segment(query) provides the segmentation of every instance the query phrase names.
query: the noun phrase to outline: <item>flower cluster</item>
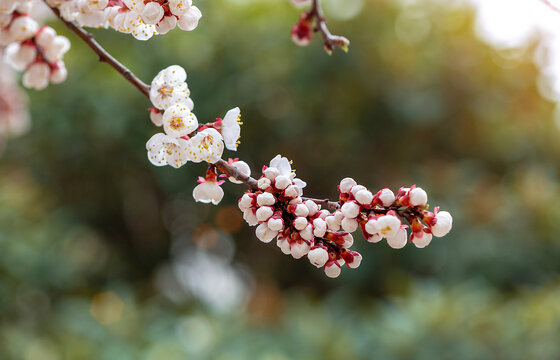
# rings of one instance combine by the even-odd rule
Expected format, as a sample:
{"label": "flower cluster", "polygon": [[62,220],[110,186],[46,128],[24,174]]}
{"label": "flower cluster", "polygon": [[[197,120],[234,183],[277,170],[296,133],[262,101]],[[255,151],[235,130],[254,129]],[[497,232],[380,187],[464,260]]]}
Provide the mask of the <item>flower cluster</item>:
{"label": "flower cluster", "polygon": [[5,54],[6,61],[17,70],[24,71],[23,82],[24,87],[40,90],[48,86],[49,82],[54,83],[60,83],[66,79],[67,73],[62,57],[70,49],[70,43],[67,38],[57,35],[54,29],[47,26],[40,27],[38,23],[28,15],[33,2],[26,0],[8,1],[4,0],[0,2],[0,46],[7,46]]}
{"label": "flower cluster", "polygon": [[[340,192],[339,201],[342,207],[334,213],[340,212],[341,216],[340,224],[345,231],[353,232],[360,228],[367,241],[374,243],[378,242],[385,238],[389,246],[396,249],[403,248],[409,241],[419,248],[427,246],[431,241],[433,236],[442,237],[450,231],[452,226],[452,216],[446,211],[440,211],[438,206],[433,213],[427,210],[428,197],[426,192],[421,188],[414,185],[409,188],[401,188],[396,196],[390,189],[385,188],[374,194],[362,185],[358,185],[353,178],[344,178],[338,187]],[[408,227],[411,231],[409,236],[407,232]]]}
{"label": "flower cluster", "polygon": [[2,58],[2,52],[0,49],[0,152],[4,143],[4,139],[10,137],[15,137],[21,135],[27,131],[30,126],[29,115],[27,109],[27,99],[25,94],[17,84],[13,69],[4,62]]}
{"label": "flower cluster", "polygon": [[240,111],[238,107],[228,111],[223,119],[218,119],[214,122],[200,125],[195,114],[191,111],[194,107],[186,81],[187,76],[185,70],[177,65],[173,65],[159,72],[151,83],[150,92],[150,99],[153,105],[150,109],[150,118],[155,125],[163,127],[164,133],[157,133],[150,138],[146,145],[149,160],[156,166],[170,165],[178,169],[189,161],[198,163],[204,161],[212,164],[220,160],[225,148],[236,152],[240,131]]}
{"label": "flower cluster", "polygon": [[102,27],[106,28],[110,27],[120,32],[131,34],[137,39],[146,40],[157,34],[164,34],[177,27],[186,31],[195,30],[202,15],[199,9],[192,4],[192,0],[68,0],[49,0],[49,4],[59,8],[63,17],[70,21],[76,21],[79,25],[98,28]]}
{"label": "flower cluster", "polygon": [[[452,219],[449,213],[436,208],[434,213],[427,210],[427,196],[424,190],[415,186],[400,189],[396,197],[390,189],[383,189],[374,194],[350,178],[343,179],[339,185],[340,197],[334,213],[320,207],[315,200],[302,198],[305,183],[296,178],[287,159],[278,155],[271,161],[270,166],[263,168],[263,174],[258,180],[256,189],[251,189],[243,195],[238,204],[243,213],[243,217],[249,225],[256,226],[256,236],[266,244],[276,238],[277,245],[285,254],[289,254],[298,259],[306,255],[313,265],[323,268],[327,276],[336,277],[340,274],[342,265],[352,268],[358,267],[362,258],[360,254],[349,249],[354,241],[351,233],[360,228],[368,242],[378,242],[385,237],[392,248],[403,248],[409,240],[420,248],[427,246],[434,236],[443,236],[449,232],[452,226]],[[407,235],[407,227],[411,227],[411,236]]]}
{"label": "flower cluster", "polygon": [[251,190],[244,194],[238,203],[239,207],[243,212],[243,216],[249,225],[256,226],[256,236],[266,244],[276,238],[276,244],[285,254],[289,254],[298,259],[306,255],[311,263],[317,267],[322,267],[328,277],[337,277],[341,272],[341,266],[345,264],[352,269],[358,267],[362,258],[360,254],[349,249],[353,243],[353,238],[350,233],[340,230],[340,225],[335,226],[334,216],[328,210],[324,210],[312,200],[306,200],[302,198],[305,182],[296,178],[289,161],[284,157],[278,155],[270,162],[270,166],[263,168],[263,173],[258,182],[258,189]]}

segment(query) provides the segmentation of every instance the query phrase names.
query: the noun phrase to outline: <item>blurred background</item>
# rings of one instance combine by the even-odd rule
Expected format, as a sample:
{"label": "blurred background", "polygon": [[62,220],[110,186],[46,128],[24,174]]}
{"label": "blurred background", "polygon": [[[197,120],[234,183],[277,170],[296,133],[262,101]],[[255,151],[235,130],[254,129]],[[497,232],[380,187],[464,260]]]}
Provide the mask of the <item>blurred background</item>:
{"label": "blurred background", "polygon": [[460,1],[324,0],[331,31],[351,39],[350,53],[324,54],[319,37],[307,48],[296,47],[288,36],[300,13],[286,0],[197,1],[204,15],[196,32],[177,31],[142,42],[112,31],[93,31],[99,42],[147,83],[163,68],[176,63],[186,68],[198,121],[211,121],[236,105],[241,107],[244,122],[240,150],[223,155],[245,159],[255,172],[279,153],[293,160],[298,176],[308,182],[306,196],[336,198],[338,181],[349,175],[372,190],[416,184],[428,190],[431,205],[450,211],[455,218],[453,232],[422,250],[410,245],[401,250],[366,242],[357,234],[355,247],[365,258],[357,270],[344,269],[339,279],[330,279],[304,259],[297,261],[285,255],[273,244],[260,243],[236,207],[244,188],[227,182],[221,206],[195,203],[191,193],[205,166],[193,163],[179,169],[154,167],[146,160],[145,142],[159,130],[148,120],[148,101],[59,24],[52,23],[58,32],[69,37],[74,48],[64,57],[70,74],[66,82],[41,92],[28,91],[32,127],[26,135],[6,142],[0,161],[0,359],[79,359],[224,359],[551,359],[560,357],[560,206],[560,124],[553,91],[542,70],[549,48],[540,32],[515,45],[490,45],[476,22],[476,6]]}

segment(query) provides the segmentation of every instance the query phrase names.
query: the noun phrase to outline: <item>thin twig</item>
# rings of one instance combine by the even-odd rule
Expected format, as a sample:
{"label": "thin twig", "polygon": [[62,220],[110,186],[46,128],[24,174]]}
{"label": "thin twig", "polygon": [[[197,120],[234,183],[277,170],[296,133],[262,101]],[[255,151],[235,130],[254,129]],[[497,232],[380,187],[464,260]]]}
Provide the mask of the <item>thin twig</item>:
{"label": "thin twig", "polygon": [[146,84],[136,76],[127,68],[112,56],[94,39],[93,35],[87,32],[74,22],[68,21],[62,17],[59,9],[53,6],[48,5],[47,1],[45,0],[45,2],[59,19],[71,30],[83,40],[99,57],[99,61],[107,63],[138,89],[141,93],[149,99],[149,86]]}
{"label": "thin twig", "polygon": [[332,52],[335,47],[339,47],[345,51],[347,51],[348,44],[350,43],[348,39],[342,36],[333,35],[329,30],[319,2],[321,0],[312,0],[312,4],[311,8],[308,12],[308,14],[316,19],[316,24],[314,30],[316,32],[320,32],[323,38],[325,48],[328,52]]}

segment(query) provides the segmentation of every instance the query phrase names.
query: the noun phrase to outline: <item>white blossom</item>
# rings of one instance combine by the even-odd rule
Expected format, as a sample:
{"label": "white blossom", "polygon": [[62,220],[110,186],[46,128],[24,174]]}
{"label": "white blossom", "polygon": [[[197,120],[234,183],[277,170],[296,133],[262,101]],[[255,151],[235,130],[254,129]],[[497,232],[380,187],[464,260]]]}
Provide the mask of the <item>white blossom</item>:
{"label": "white blossom", "polygon": [[409,191],[409,200],[411,205],[415,207],[417,206],[421,206],[422,207],[426,205],[428,200],[427,193],[421,188],[417,187]]}
{"label": "white blossom", "polygon": [[393,215],[385,215],[380,217],[379,217],[375,223],[376,230],[375,232],[386,238],[394,237],[401,228],[401,222],[399,218]]}
{"label": "white blossom", "polygon": [[317,247],[312,249],[311,249],[308,254],[308,258],[311,263],[312,264],[317,267],[317,268],[322,267],[325,265],[329,258],[328,251],[321,247]]}
{"label": "white blossom", "polygon": [[429,233],[424,232],[421,232],[417,233],[413,233],[412,236],[412,241],[418,249],[419,248],[423,248],[427,246],[431,242],[433,235]]}
{"label": "white blossom", "polygon": [[436,215],[436,223],[431,226],[431,231],[434,236],[438,237],[442,237],[446,235],[451,230],[453,221],[452,217],[450,213],[446,211],[439,211]]}
{"label": "white blossom", "polygon": [[214,163],[221,159],[224,148],[221,134],[216,130],[212,128],[207,128],[197,133],[190,141],[188,151],[189,160],[197,163],[203,161],[210,163]]}
{"label": "white blossom", "polygon": [[340,266],[338,263],[334,262],[328,262],[324,269],[325,274],[330,278],[335,278],[339,276],[341,272]]}
{"label": "white blossom", "polygon": [[399,249],[403,248],[406,244],[408,240],[407,232],[405,228],[400,227],[397,231],[394,236],[388,237],[387,238],[387,242],[389,246],[395,249]]}
{"label": "white blossom", "polygon": [[164,111],[162,119],[163,127],[167,135],[178,137],[186,136],[198,128],[198,122],[196,117],[186,105],[178,103],[169,107]]}
{"label": "white blossom", "polygon": [[164,9],[157,1],[153,1],[145,4],[144,8],[141,13],[142,18],[145,23],[150,25],[154,25],[158,24],[161,19],[163,18],[164,14]]}
{"label": "white blossom", "polygon": [[220,183],[215,181],[210,180],[206,180],[195,187],[193,191],[193,196],[195,201],[205,203],[211,203],[217,205],[222,199],[224,195],[224,192],[220,185]]}
{"label": "white blossom", "polygon": [[150,89],[150,99],[153,105],[157,108],[163,110],[175,104],[186,102],[189,97],[190,92],[189,92],[186,81],[187,76],[185,70],[181,67],[177,65],[173,65],[160,71],[152,81]]}
{"label": "white blossom", "polygon": [[43,62],[39,62],[30,66],[24,74],[22,80],[23,85],[28,88],[32,88],[36,90],[41,90],[46,88],[49,82],[50,74],[50,70],[49,65]]}
{"label": "white blossom", "polygon": [[222,121],[221,126],[221,133],[224,140],[225,146],[228,150],[237,151],[238,141],[240,137],[240,120],[241,116],[239,106],[228,111]]}
{"label": "white blossom", "polygon": [[177,24],[179,28],[186,31],[190,31],[194,30],[197,26],[199,21],[202,16],[201,11],[195,6],[191,6],[187,12],[183,15],[179,17]]}
{"label": "white blossom", "polygon": [[148,152],[148,157],[151,163],[157,166],[171,165],[176,168],[178,168],[185,164],[188,160],[187,153],[188,142],[183,139],[170,136],[163,133],[158,133],[151,137],[148,141],[146,145]]}

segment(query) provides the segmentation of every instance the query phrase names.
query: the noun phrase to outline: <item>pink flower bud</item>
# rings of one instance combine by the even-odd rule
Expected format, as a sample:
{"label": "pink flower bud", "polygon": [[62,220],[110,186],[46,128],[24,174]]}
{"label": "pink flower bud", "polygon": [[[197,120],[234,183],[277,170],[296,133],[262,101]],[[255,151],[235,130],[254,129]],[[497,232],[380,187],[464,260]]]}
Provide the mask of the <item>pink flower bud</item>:
{"label": "pink flower bud", "polygon": [[262,222],[266,221],[273,215],[273,211],[272,207],[266,206],[262,206],[257,209],[255,214],[258,220]]}
{"label": "pink flower bud", "polygon": [[287,177],[283,175],[279,175],[275,177],[275,187],[280,190],[284,190],[285,189],[292,184],[292,181]]}
{"label": "pink flower bud", "polygon": [[452,223],[453,219],[450,213],[446,211],[441,211],[436,214],[435,220],[435,224],[431,226],[431,231],[434,236],[438,237],[442,237],[446,235],[450,231],[452,227]]}
{"label": "pink flower bud", "polygon": [[387,242],[389,246],[395,249],[399,249],[403,248],[406,244],[408,239],[407,237],[407,233],[406,229],[402,228],[400,228],[396,233],[394,236],[390,237],[387,238]]}
{"label": "pink flower bud", "polygon": [[342,214],[347,218],[356,218],[360,212],[360,207],[356,202],[350,201],[342,205],[341,210]]}
{"label": "pink flower bud", "polygon": [[317,218],[313,220],[313,227],[314,227],[313,231],[313,235],[317,237],[323,237],[327,229],[327,224],[325,220],[320,218]]}
{"label": "pink flower bud", "polygon": [[373,195],[370,191],[366,190],[359,190],[355,195],[356,200],[359,204],[366,205],[370,205],[373,200]]}
{"label": "pink flower bud", "polygon": [[341,180],[339,187],[339,191],[342,193],[349,193],[352,187],[357,185],[356,181],[353,179],[348,177]]}
{"label": "pink flower bud", "polygon": [[424,232],[419,232],[417,233],[413,233],[411,237],[411,241],[414,243],[417,248],[423,248],[427,246],[431,242],[432,238],[432,234]]}
{"label": "pink flower bud", "polygon": [[293,222],[294,227],[298,230],[302,230],[307,226],[308,222],[308,220],[304,217],[297,217]]}
{"label": "pink flower bud", "polygon": [[328,253],[326,249],[322,247],[314,247],[309,251],[308,256],[307,254],[309,260],[312,264],[318,268],[323,267],[326,263],[328,261],[329,257]]}
{"label": "pink flower bud", "polygon": [[426,205],[428,200],[427,193],[421,188],[417,187],[409,191],[409,201],[411,205],[415,207],[418,206],[422,207]]}
{"label": "pink flower bud", "polygon": [[276,197],[272,194],[267,192],[260,194],[257,197],[257,202],[258,206],[270,206],[274,205],[276,201]]}
{"label": "pink flower bud", "polygon": [[328,261],[324,269],[325,274],[330,278],[335,278],[339,276],[341,272],[340,266],[336,262],[332,261]]}
{"label": "pink flower bud", "polygon": [[356,231],[359,225],[357,221],[354,219],[348,218],[344,218],[341,223],[341,227],[345,230],[343,231],[352,232]]}
{"label": "pink flower bud", "polygon": [[313,226],[310,224],[308,224],[304,229],[300,231],[300,236],[305,240],[310,241],[314,238],[313,231]]}
{"label": "pink flower bud", "polygon": [[258,225],[255,231],[256,233],[257,238],[263,242],[268,243],[274,239],[278,233],[278,232],[270,230],[267,225],[263,223],[263,224]]}
{"label": "pink flower bud", "polygon": [[256,216],[251,209],[243,212],[243,218],[250,226],[254,226],[259,224],[259,221]]}
{"label": "pink flower bud", "polygon": [[295,198],[299,196],[299,188],[295,185],[289,185],[284,191],[284,195],[288,198]]}
{"label": "pink flower bud", "polygon": [[305,200],[305,205],[306,205],[309,211],[309,212],[308,216],[312,216],[316,215],[319,210],[319,206],[313,201],[311,200],[307,200],[306,202]]}
{"label": "pink flower bud", "polygon": [[296,259],[298,259],[308,254],[310,250],[310,246],[307,242],[303,241],[299,242],[295,242],[295,243],[291,245],[291,255]]}
{"label": "pink flower bud", "polygon": [[395,195],[390,189],[386,188],[381,190],[376,194],[376,196],[379,200],[380,204],[385,207],[388,207],[394,204],[395,200]]}
{"label": "pink flower bud", "polygon": [[261,177],[257,182],[257,184],[258,188],[264,191],[265,190],[271,187],[271,180],[265,177]]}
{"label": "pink flower bud", "polygon": [[276,218],[272,217],[274,218],[270,218],[267,222],[268,227],[272,230],[275,231],[281,231],[284,227],[284,221],[280,218]]}

